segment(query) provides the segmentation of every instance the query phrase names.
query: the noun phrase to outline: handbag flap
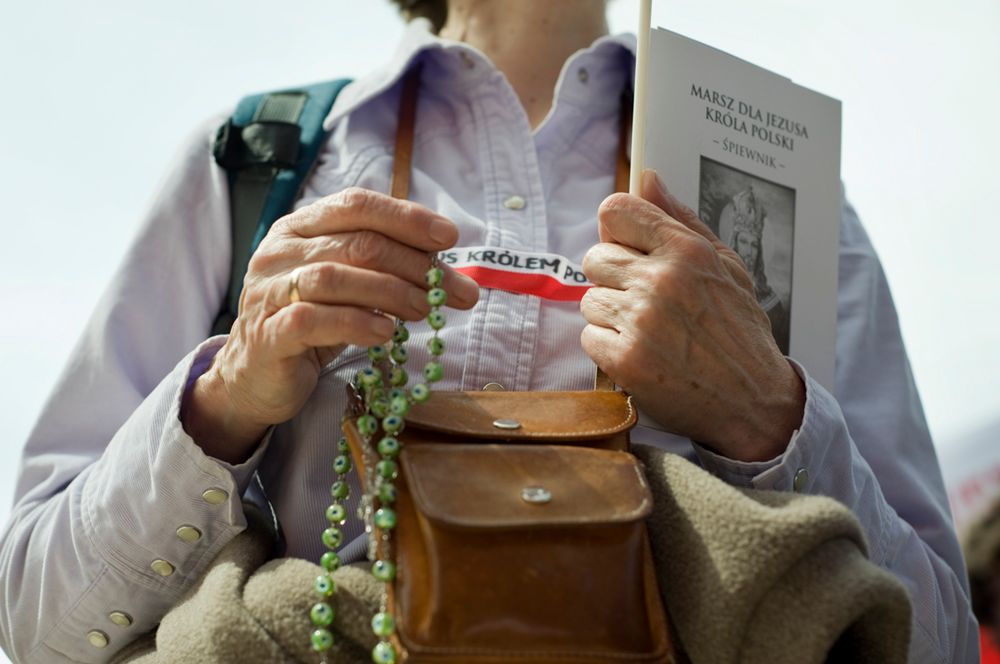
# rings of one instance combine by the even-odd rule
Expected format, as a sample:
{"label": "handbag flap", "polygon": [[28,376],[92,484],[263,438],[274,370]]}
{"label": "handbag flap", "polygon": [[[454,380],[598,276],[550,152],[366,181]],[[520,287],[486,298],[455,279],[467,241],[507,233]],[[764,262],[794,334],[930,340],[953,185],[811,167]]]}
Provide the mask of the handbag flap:
{"label": "handbag flap", "polygon": [[[407,427],[449,434],[501,440],[536,440],[565,441],[599,439],[627,431],[635,425],[636,413],[630,397],[620,392],[607,391],[551,392],[485,392],[435,392],[428,402],[414,406],[406,417]],[[507,428],[498,427],[497,422],[507,422]]]}
{"label": "handbag flap", "polygon": [[403,472],[418,510],[430,520],[442,526],[465,529],[546,528],[557,526],[627,523],[646,518],[652,507],[652,498],[639,462],[629,453],[608,450],[552,445],[470,444],[427,444],[407,447],[401,456]]}

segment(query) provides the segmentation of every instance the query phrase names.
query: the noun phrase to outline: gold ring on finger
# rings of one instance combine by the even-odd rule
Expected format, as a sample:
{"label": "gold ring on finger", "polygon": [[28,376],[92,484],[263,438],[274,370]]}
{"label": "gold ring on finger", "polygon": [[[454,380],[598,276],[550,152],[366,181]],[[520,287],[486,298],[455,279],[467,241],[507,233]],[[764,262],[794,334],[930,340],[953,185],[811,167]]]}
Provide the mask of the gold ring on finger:
{"label": "gold ring on finger", "polygon": [[299,267],[293,270],[290,274],[289,287],[288,291],[290,303],[296,303],[302,300],[298,285],[298,281],[300,273],[303,268]]}

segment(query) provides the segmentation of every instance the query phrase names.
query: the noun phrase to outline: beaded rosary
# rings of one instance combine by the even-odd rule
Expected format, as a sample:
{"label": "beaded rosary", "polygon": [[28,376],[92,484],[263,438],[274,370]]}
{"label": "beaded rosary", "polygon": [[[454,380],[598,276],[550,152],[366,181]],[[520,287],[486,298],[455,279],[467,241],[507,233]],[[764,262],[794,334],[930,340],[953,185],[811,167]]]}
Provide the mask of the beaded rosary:
{"label": "beaded rosary", "polygon": [[[357,429],[363,440],[364,469],[366,474],[365,491],[361,498],[358,517],[363,519],[369,539],[368,552],[372,576],[381,583],[380,609],[371,620],[372,631],[379,640],[372,652],[372,660],[377,664],[395,664],[399,655],[389,639],[395,632],[395,619],[388,607],[388,587],[395,579],[396,569],[391,550],[391,533],[398,522],[394,506],[397,493],[393,481],[398,477],[399,467],[396,460],[403,447],[396,436],[405,428],[405,418],[413,404],[426,402],[431,396],[430,385],[443,378],[443,366],[438,359],[444,351],[444,341],[438,336],[447,319],[440,309],[448,298],[442,286],[444,273],[433,256],[432,264],[425,277],[428,286],[427,299],[432,308],[426,320],[435,333],[427,345],[432,358],[424,367],[424,381],[407,388],[409,377],[403,366],[409,357],[405,346],[410,334],[402,320],[398,320],[389,350],[385,344],[368,348],[370,365],[359,370],[354,388],[363,396],[363,412],[357,419]],[[331,574],[342,564],[336,550],[342,544],[343,534],[339,527],[346,522],[345,502],[350,492],[346,477],[352,468],[347,439],[342,437],[338,442],[338,453],[332,465],[338,479],[331,485],[332,502],[324,513],[330,525],[322,532],[322,541],[329,550],[322,555],[320,563],[325,571],[315,579],[314,590],[321,597],[309,613],[314,627],[310,636],[313,650],[322,655],[332,647],[334,639],[330,629],[335,613],[331,601],[337,589]],[[387,359],[391,361],[387,391],[383,371],[380,367]],[[373,450],[371,443],[381,428],[383,435]]]}

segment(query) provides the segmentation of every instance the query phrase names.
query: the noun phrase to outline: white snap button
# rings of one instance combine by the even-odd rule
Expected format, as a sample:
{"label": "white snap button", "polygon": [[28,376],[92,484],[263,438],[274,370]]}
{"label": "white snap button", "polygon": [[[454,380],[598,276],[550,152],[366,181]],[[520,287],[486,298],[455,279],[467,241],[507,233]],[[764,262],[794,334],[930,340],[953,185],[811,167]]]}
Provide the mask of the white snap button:
{"label": "white snap button", "polygon": [[156,559],[150,565],[152,570],[161,576],[167,577],[173,574],[175,570],[174,566],[170,563],[161,559]]}
{"label": "white snap button", "polygon": [[176,529],[176,536],[183,541],[189,543],[193,543],[199,540],[202,535],[201,531],[194,527],[189,525],[184,525]]}
{"label": "white snap button", "polygon": [[128,627],[132,625],[133,619],[129,614],[119,611],[114,611],[109,614],[109,620],[114,624],[121,627]]}
{"label": "white snap button", "polygon": [[579,82],[586,84],[589,79],[589,74],[586,68],[579,68],[577,74]]}
{"label": "white snap button", "polygon": [[97,648],[105,648],[109,642],[108,636],[103,632],[97,630],[93,630],[87,633],[87,641],[93,646]]}
{"label": "white snap button", "polygon": [[793,484],[793,490],[798,493],[800,493],[804,490],[809,479],[809,474],[807,468],[799,468],[794,475]]}
{"label": "white snap button", "polygon": [[220,488],[214,487],[216,488],[211,488],[203,492],[202,496],[205,501],[210,504],[215,505],[221,504],[227,500],[229,496],[228,492]]}
{"label": "white snap button", "polygon": [[504,386],[495,382],[491,382],[486,384],[482,387],[482,391],[503,391],[505,390]]}
{"label": "white snap button", "polygon": [[523,210],[527,203],[523,197],[516,195],[512,195],[505,200],[503,204],[507,209],[514,210]]}

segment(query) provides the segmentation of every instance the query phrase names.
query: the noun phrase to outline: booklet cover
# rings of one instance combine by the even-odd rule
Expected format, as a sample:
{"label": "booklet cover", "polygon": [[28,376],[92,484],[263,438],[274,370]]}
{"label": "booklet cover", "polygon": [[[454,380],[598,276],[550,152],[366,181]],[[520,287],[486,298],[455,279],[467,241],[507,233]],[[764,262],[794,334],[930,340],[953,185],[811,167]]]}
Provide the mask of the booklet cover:
{"label": "booklet cover", "polygon": [[837,280],[841,190],[840,172],[841,102],[794,84],[791,80],[663,28],[651,31],[646,117],[645,166],[656,170],[673,194],[696,212],[705,223],[741,256],[754,280],[757,299],[770,318],[775,338],[782,351],[802,364],[816,380],[832,391],[834,379],[837,312]]}

